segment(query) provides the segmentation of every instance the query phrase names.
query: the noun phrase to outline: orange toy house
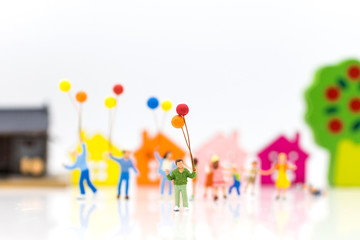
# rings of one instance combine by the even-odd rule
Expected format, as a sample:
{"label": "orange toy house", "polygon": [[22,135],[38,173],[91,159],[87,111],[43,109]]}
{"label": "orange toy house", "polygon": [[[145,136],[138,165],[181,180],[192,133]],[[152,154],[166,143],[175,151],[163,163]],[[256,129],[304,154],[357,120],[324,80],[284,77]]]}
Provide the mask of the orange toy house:
{"label": "orange toy house", "polygon": [[165,152],[170,151],[173,153],[173,159],[184,158],[185,152],[167,137],[161,133],[158,134],[154,137],[149,137],[148,131],[143,131],[143,141],[141,146],[134,154],[137,161],[137,166],[140,173],[137,179],[137,183],[140,185],[159,185],[160,181],[160,177],[158,173],[159,164],[154,155],[154,153],[157,147],[160,155],[162,156]]}

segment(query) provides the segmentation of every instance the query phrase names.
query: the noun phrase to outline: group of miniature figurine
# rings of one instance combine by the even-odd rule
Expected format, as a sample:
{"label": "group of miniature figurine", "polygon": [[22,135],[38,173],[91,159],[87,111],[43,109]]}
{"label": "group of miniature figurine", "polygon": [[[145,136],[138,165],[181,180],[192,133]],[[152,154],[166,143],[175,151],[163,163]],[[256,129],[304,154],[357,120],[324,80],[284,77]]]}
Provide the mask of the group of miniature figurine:
{"label": "group of miniature figurine", "polygon": [[[187,182],[187,178],[192,178],[193,190],[190,200],[195,199],[196,182],[198,159],[195,158],[195,167],[194,171],[190,172],[190,168],[183,159],[179,159],[173,160],[171,151],[166,152],[162,157],[156,150],[154,156],[157,160],[159,164],[158,172],[161,178],[160,185],[160,193],[162,199],[165,193],[165,186],[168,185],[168,195],[172,196],[172,189],[174,183],[175,201],[174,211],[179,211],[180,205],[180,193],[182,197],[183,210],[188,210]],[[230,168],[226,168],[221,165],[219,156],[215,155],[210,159],[209,170],[206,176],[204,198],[207,198],[208,192],[211,188],[214,201],[218,201],[221,189],[224,200],[234,189],[239,197],[241,184],[240,179],[240,172],[235,165]],[[287,161],[287,155],[284,153],[279,153],[277,161],[272,168],[265,170],[259,169],[257,161],[253,161],[249,170],[244,189],[245,193],[250,186],[251,190],[251,194],[254,194],[255,182],[258,174],[267,175],[271,175],[276,169],[278,172],[277,179],[275,184],[277,191],[276,199],[285,199],[286,190],[290,187],[290,182],[288,179],[286,170],[296,170],[296,166]],[[139,173],[131,158],[131,151],[125,150],[121,158],[117,158],[110,152],[107,154],[109,159],[118,163],[121,170],[117,190],[117,198],[120,199],[123,182],[125,180],[125,199],[129,200],[129,186],[130,168],[137,174]],[[64,165],[64,167],[71,170],[77,168],[81,171],[79,183],[80,191],[79,199],[85,199],[85,195],[84,180],[86,180],[88,185],[96,196],[97,190],[91,182],[89,174],[89,169],[86,160],[87,149],[85,142],[81,142],[81,152],[77,154],[75,163],[71,165]],[[312,195],[316,196],[323,195],[325,192],[308,185],[304,185],[303,188],[309,191]],[[232,176],[233,182],[228,188],[225,179],[224,171],[230,171]]]}

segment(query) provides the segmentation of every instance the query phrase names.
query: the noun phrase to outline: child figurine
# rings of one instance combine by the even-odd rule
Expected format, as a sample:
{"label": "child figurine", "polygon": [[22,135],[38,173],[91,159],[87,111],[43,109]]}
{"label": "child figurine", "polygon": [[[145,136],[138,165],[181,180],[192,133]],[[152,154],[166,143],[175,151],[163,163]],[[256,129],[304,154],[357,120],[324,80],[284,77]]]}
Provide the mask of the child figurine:
{"label": "child figurine", "polygon": [[208,197],[207,196],[208,190],[213,188],[213,177],[212,164],[210,164],[209,167],[209,172],[207,172],[205,182],[205,187],[204,198]]}
{"label": "child figurine", "polygon": [[263,175],[268,175],[272,174],[275,170],[278,170],[278,177],[275,184],[277,189],[277,193],[276,200],[280,199],[281,192],[284,200],[285,200],[285,196],[286,190],[290,185],[290,182],[287,177],[286,173],[286,169],[295,170],[298,168],[294,165],[290,165],[287,160],[287,156],[285,153],[281,153],[278,155],[278,159],[276,163],[273,167],[266,171],[261,171],[262,176]]}
{"label": "child figurine", "polygon": [[90,180],[89,171],[86,160],[87,151],[86,144],[83,140],[81,140],[81,144],[82,152],[77,154],[75,163],[72,165],[67,165],[63,163],[63,166],[67,169],[72,170],[76,168],[79,168],[81,173],[80,174],[79,186],[80,190],[80,194],[78,197],[79,201],[85,199],[85,194],[84,181],[85,179],[88,185],[91,189],[94,194],[95,197],[97,190]]}
{"label": "child figurine", "polygon": [[219,160],[220,160],[218,155],[214,155],[211,160],[212,164],[213,174],[213,180],[214,198],[215,202],[218,198],[218,191],[220,187],[223,191],[223,196],[225,200],[226,198],[225,179],[224,180],[223,172],[224,168],[220,165]]}
{"label": "child figurine", "polygon": [[162,198],[164,194],[165,184],[168,183],[169,195],[170,197],[172,193],[172,183],[167,178],[166,170],[169,170],[170,173],[176,166],[174,162],[171,158],[172,158],[172,152],[169,151],[165,153],[163,157],[160,157],[158,151],[155,151],[155,156],[159,163],[160,163],[158,172],[161,176],[161,180],[160,189],[161,196]]}
{"label": "child figurine", "polygon": [[172,171],[171,175],[169,174],[171,170],[167,169],[166,168],[167,179],[170,181],[174,180],[175,198],[175,204],[174,211],[177,212],[179,211],[180,203],[179,204],[180,196],[180,192],[182,197],[183,203],[183,207],[185,211],[189,210],[188,205],[187,191],[186,187],[187,183],[187,178],[195,179],[196,175],[196,167],[192,173],[190,173],[190,171],[184,167],[184,163],[182,159],[178,159],[177,158],[176,163],[177,168]]}
{"label": "child figurine", "polygon": [[234,188],[235,188],[237,192],[238,196],[240,196],[240,184],[241,186],[240,178],[240,174],[237,169],[236,166],[233,166],[232,169],[232,176],[234,181],[233,185],[229,187],[228,195],[229,193],[229,196]]}
{"label": "child figurine", "polygon": [[126,195],[124,199],[129,200],[128,190],[129,188],[129,171],[131,167],[137,175],[138,174],[138,170],[134,167],[132,160],[131,161],[130,157],[131,152],[127,150],[123,151],[123,152],[123,158],[115,158],[110,152],[109,157],[109,158],[115,161],[120,164],[121,172],[119,180],[118,185],[117,199],[120,199],[121,189],[122,182],[125,180],[126,181],[125,194]]}
{"label": "child figurine", "polygon": [[303,187],[303,189],[308,191],[309,193],[310,194],[315,197],[324,196],[327,194],[325,190],[323,190],[316,188],[311,185],[304,184]]}
{"label": "child figurine", "polygon": [[[192,179],[192,195],[191,200],[194,200],[195,199],[196,187],[197,178],[196,177]],[[194,163],[196,169],[197,167],[198,162],[197,158],[194,158]]]}
{"label": "child figurine", "polygon": [[259,171],[259,169],[257,167],[257,162],[256,160],[252,162],[252,166],[249,173],[249,176],[248,176],[244,191],[246,193],[248,186],[251,185],[251,194],[254,195],[255,183],[257,175]]}

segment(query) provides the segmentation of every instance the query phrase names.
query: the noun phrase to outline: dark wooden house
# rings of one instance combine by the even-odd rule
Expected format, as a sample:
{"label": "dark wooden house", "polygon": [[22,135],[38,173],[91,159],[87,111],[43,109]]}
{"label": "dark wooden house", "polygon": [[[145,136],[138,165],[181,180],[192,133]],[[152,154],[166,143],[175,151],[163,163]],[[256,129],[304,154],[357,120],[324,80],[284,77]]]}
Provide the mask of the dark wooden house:
{"label": "dark wooden house", "polygon": [[47,150],[48,129],[49,123],[48,110],[46,106],[41,108],[28,108],[6,109],[0,109],[0,176],[17,175],[42,176],[46,174]]}

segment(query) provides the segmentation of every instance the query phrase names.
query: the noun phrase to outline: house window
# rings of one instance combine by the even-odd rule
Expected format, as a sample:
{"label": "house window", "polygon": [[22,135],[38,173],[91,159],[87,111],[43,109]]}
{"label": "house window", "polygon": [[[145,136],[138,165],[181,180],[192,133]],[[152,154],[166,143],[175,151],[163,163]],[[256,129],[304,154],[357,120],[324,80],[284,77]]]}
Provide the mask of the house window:
{"label": "house window", "polygon": [[268,156],[268,159],[273,162],[277,161],[278,156],[278,152],[276,151],[271,151]]}
{"label": "house window", "polygon": [[291,151],[288,156],[289,161],[294,162],[298,160],[299,156],[298,152],[294,151]]}

